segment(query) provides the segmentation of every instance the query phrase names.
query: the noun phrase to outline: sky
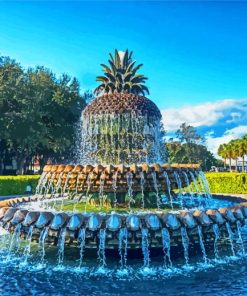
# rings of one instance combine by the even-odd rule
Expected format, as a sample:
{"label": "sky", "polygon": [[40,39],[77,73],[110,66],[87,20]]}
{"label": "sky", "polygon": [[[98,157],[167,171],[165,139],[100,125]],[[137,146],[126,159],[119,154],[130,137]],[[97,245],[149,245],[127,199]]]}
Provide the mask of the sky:
{"label": "sky", "polygon": [[169,2],[147,1],[129,2],[115,1],[108,2],[100,1],[52,2],[46,1],[0,2],[0,54],[10,56],[18,61],[25,67],[43,65],[51,69],[58,75],[66,73],[79,79],[82,91],[96,87],[95,77],[101,73],[100,63],[107,63],[109,53],[115,49],[122,50],[128,49],[134,51],[134,58],[144,65],[141,70],[149,79],[146,84],[150,90],[150,97],[162,111],[165,128],[169,134],[174,132],[183,121],[193,125],[206,135],[209,148],[215,153],[219,144],[247,133],[247,2]]}

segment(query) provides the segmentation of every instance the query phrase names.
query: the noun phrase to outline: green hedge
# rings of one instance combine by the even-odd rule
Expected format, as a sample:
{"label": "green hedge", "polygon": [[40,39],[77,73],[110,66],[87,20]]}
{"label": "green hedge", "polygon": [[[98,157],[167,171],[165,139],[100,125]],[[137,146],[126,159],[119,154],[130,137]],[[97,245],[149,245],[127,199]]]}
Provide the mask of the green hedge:
{"label": "green hedge", "polygon": [[222,193],[241,194],[247,194],[247,173],[233,173],[235,172],[229,173],[222,173],[218,172],[220,173],[207,173],[205,174],[207,178],[210,188],[212,193]]}
{"label": "green hedge", "polygon": [[0,176],[0,196],[24,194],[26,186],[31,183],[33,191],[34,193],[37,185],[38,181],[40,177],[39,175],[27,175],[23,176]]}

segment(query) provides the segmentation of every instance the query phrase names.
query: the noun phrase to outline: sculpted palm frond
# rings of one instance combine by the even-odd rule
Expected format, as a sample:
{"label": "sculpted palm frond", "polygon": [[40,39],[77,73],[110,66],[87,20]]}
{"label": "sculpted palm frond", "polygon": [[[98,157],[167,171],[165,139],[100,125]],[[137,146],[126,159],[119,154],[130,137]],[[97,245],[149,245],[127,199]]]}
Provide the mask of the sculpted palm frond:
{"label": "sculpted palm frond", "polygon": [[132,60],[132,52],[127,51],[123,52],[115,50],[114,57],[111,53],[109,54],[110,58],[108,61],[110,65],[101,64],[102,68],[103,68],[104,76],[99,76],[95,79],[102,84],[94,90],[96,95],[112,93],[132,93],[136,95],[140,94],[144,96],[150,93],[148,89],[144,84],[146,83],[147,77],[141,74],[137,74],[137,72],[142,66],[142,64],[135,66],[136,62]]}

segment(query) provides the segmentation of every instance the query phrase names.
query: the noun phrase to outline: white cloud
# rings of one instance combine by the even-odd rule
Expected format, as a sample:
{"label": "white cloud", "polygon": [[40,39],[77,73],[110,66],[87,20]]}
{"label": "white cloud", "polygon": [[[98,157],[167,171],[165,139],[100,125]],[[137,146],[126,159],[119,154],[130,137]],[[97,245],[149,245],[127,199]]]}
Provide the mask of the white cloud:
{"label": "white cloud", "polygon": [[215,155],[217,156],[217,152],[219,145],[224,144],[222,143],[227,143],[232,140],[239,138],[246,134],[247,134],[247,125],[243,125],[227,130],[222,136],[218,137],[213,137],[214,133],[213,132],[209,132],[206,136],[207,145],[209,150]]}
{"label": "white cloud", "polygon": [[219,120],[223,120],[226,116],[229,118],[224,120],[227,121],[234,122],[244,116],[246,117],[247,111],[247,99],[236,100],[232,99],[225,99],[225,100],[213,102],[210,102],[198,105],[189,105],[185,107],[180,108],[172,108],[161,110],[163,118],[165,129],[169,132],[173,132],[177,130],[180,125],[184,122],[191,125],[195,127],[200,127],[204,126],[211,127],[215,125]]}
{"label": "white cloud", "polygon": [[198,105],[189,105],[185,107],[175,109],[175,107],[160,111],[162,112],[164,126],[167,133],[167,138],[172,137],[181,124],[185,122],[197,128],[204,133],[209,150],[217,156],[217,150],[220,144],[229,142],[242,136],[247,133],[247,99],[242,99],[238,100],[234,99],[227,99],[219,101],[205,103]]}

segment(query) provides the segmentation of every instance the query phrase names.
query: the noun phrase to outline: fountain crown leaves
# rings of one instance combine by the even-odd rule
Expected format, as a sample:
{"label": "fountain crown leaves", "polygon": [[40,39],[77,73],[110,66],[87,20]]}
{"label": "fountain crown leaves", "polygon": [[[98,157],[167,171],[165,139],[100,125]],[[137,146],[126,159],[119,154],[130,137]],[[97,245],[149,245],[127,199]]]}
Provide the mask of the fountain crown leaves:
{"label": "fountain crown leaves", "polygon": [[137,71],[144,65],[142,64],[135,66],[136,61],[132,59],[133,51],[129,52],[128,49],[125,51],[118,51],[116,48],[114,56],[111,53],[109,54],[110,58],[108,61],[110,65],[101,64],[104,75],[96,77],[96,81],[101,84],[96,88],[94,92],[97,96],[102,94],[123,93],[131,93],[137,95],[141,95],[145,96],[146,93],[149,94],[149,91],[145,83],[148,78],[141,74],[137,74]]}

